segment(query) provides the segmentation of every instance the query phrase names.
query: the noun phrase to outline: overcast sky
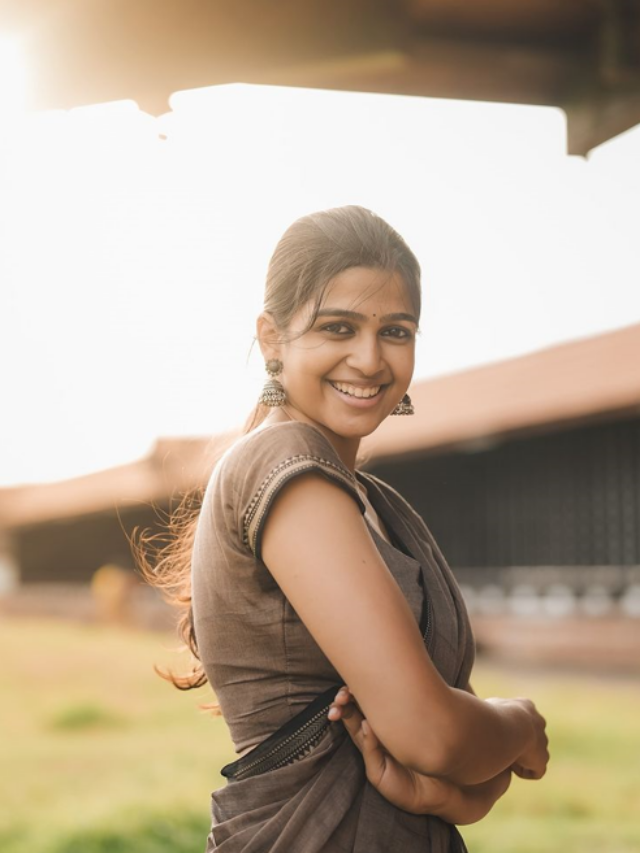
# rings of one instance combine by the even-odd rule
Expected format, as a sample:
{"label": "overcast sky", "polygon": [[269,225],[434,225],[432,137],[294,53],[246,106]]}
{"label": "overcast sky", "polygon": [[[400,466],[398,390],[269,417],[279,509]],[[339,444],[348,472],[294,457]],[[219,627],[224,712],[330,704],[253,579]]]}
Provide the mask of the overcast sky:
{"label": "overcast sky", "polygon": [[424,306],[416,379],[445,373],[640,321],[640,246],[637,235],[640,188],[640,127],[596,150],[589,160],[565,156],[565,115],[557,109],[249,86],[227,86],[174,94],[168,116],[153,120],[130,103],[27,116],[15,111],[0,118],[0,363],[2,367],[0,485],[69,477],[134,459],[148,452],[156,436],[207,434],[241,423],[252,406],[265,376],[257,348],[249,355],[269,255],[283,230],[300,214],[351,202],[372,208],[399,230],[417,253],[423,268]]}

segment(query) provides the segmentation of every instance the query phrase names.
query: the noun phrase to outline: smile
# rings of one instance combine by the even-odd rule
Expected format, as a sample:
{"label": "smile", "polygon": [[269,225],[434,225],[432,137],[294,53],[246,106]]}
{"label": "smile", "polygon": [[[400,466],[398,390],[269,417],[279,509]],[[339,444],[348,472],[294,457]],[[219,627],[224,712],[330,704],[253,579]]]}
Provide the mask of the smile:
{"label": "smile", "polygon": [[365,387],[354,386],[346,383],[336,382],[329,380],[330,384],[337,390],[345,395],[361,399],[369,399],[379,395],[382,385]]}

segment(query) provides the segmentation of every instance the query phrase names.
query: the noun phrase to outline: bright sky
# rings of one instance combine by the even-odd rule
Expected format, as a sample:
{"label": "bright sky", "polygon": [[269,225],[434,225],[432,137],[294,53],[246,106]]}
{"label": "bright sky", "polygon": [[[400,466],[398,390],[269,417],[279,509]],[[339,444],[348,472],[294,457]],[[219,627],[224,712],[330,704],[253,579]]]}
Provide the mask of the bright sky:
{"label": "bright sky", "polygon": [[636,237],[640,174],[640,127],[598,149],[588,161],[565,156],[565,116],[557,109],[236,85],[174,94],[170,114],[155,120],[128,102],[55,113],[22,115],[17,91],[6,81],[19,78],[15,45],[0,46],[0,161],[0,363],[2,367],[0,485],[65,478],[124,462],[146,454],[157,436],[209,434],[243,422],[265,377],[257,348],[249,355],[269,255],[282,232],[299,214],[351,202],[374,208],[404,235],[422,262],[424,281],[424,310],[416,379],[519,354],[553,343],[640,321],[640,244]]}

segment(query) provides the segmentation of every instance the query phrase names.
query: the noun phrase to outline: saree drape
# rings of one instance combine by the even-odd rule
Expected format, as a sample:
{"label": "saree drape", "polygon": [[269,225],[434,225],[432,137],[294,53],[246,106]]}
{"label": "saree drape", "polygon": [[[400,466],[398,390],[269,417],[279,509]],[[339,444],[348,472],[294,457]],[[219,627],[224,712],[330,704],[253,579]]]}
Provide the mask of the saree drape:
{"label": "saree drape", "polygon": [[[363,510],[353,474],[346,469],[325,436],[310,425],[295,422],[276,424],[249,434],[234,445],[217,465],[206,491],[196,538],[192,568],[193,611],[196,636],[202,661],[227,723],[237,752],[259,744],[236,763],[241,767],[251,763],[258,771],[228,777],[225,785],[211,792],[211,830],[206,842],[206,853],[407,853],[449,853],[465,849],[456,830],[435,816],[410,814],[388,803],[366,780],[362,758],[340,722],[325,721],[307,737],[296,735],[298,715],[319,697],[343,682],[280,590],[260,558],[260,533],[275,495],[290,478],[308,470],[318,471],[346,490]],[[474,643],[465,606],[453,575],[425,523],[396,491],[372,475],[357,471],[357,477],[390,535],[390,544],[369,525],[373,541],[408,602],[436,668],[450,685],[466,688],[474,659]],[[260,748],[270,740],[276,747],[275,759],[268,748],[261,760]],[[299,740],[278,745],[277,734],[282,732]]]}

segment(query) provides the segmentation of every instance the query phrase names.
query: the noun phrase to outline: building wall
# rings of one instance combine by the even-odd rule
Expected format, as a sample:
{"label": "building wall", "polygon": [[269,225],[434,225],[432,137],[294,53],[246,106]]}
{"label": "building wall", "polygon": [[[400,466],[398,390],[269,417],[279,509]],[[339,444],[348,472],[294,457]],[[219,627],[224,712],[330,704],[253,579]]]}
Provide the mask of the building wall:
{"label": "building wall", "polygon": [[[494,448],[474,453],[458,452],[369,466],[371,471],[397,488],[423,516],[453,568],[467,569],[530,566],[640,566],[640,418],[506,441]],[[133,565],[125,532],[137,526],[159,529],[158,514],[168,509],[168,505],[155,508],[143,506],[122,508],[118,516],[114,511],[14,530],[11,545],[22,583],[63,582],[87,582],[99,566],[112,562],[128,568]]]}
{"label": "building wall", "polygon": [[20,567],[20,579],[22,583],[38,583],[55,582],[78,583],[88,582],[99,567],[111,562],[125,568],[133,568],[133,559],[127,537],[136,526],[158,530],[158,509],[147,507],[122,509],[119,514],[114,511],[40,524],[13,532],[13,553]]}
{"label": "building wall", "polygon": [[640,417],[507,441],[491,449],[473,453],[460,452],[369,466],[371,472],[393,485],[423,516],[452,567],[640,565]]}

